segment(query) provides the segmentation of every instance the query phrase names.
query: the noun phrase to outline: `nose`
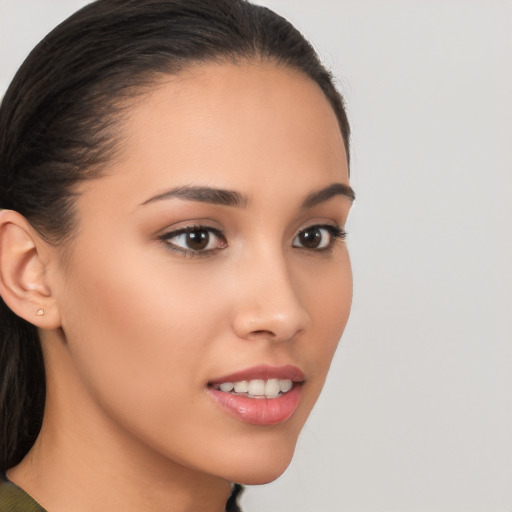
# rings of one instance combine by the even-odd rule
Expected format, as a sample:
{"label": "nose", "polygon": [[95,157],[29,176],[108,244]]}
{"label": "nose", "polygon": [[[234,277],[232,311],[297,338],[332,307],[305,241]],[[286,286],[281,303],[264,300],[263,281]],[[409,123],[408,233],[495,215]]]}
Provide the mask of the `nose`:
{"label": "nose", "polygon": [[289,270],[285,260],[274,256],[265,259],[259,258],[257,262],[253,261],[239,270],[238,288],[232,323],[233,329],[239,338],[250,340],[254,339],[266,339],[276,341],[285,341],[293,338],[309,326],[311,319],[309,313],[301,302],[299,295],[298,284]]}

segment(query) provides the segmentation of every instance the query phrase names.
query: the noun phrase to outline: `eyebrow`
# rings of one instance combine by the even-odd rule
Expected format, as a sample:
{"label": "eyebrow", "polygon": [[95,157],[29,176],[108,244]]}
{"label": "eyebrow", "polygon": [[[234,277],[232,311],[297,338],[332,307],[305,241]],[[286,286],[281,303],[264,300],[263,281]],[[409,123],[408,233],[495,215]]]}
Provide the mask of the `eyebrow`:
{"label": "eyebrow", "polygon": [[340,183],[334,183],[326,187],[317,191],[313,192],[306,197],[302,204],[302,209],[310,208],[326,201],[336,196],[340,195],[348,198],[352,203],[355,199],[355,191],[348,185]]}
{"label": "eyebrow", "polygon": [[247,196],[235,191],[199,186],[180,186],[154,196],[142,203],[144,205],[156,201],[175,198],[208,203],[225,206],[238,207],[243,207],[247,206],[248,202]]}
{"label": "eyebrow", "polygon": [[[180,186],[153,196],[142,203],[141,206],[157,201],[176,198],[225,206],[242,208],[247,206],[249,200],[247,196],[236,191],[215,188],[202,186]],[[340,183],[334,183],[324,188],[309,194],[302,203],[301,209],[311,208],[332,198],[339,195],[346,197],[352,202],[355,198],[355,194],[353,190],[350,186]]]}

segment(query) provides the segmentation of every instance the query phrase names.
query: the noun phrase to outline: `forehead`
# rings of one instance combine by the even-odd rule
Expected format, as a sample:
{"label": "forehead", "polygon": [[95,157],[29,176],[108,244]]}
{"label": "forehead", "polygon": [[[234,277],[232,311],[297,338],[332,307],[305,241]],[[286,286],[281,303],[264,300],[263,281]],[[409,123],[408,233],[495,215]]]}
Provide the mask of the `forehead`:
{"label": "forehead", "polygon": [[151,194],[172,186],[200,184],[257,193],[260,185],[272,189],[289,189],[295,184],[302,184],[305,193],[335,181],[349,183],[344,144],[336,117],[327,99],[317,84],[301,72],[271,63],[246,62],[237,64],[204,64],[189,69],[177,76],[170,76],[160,80],[152,90],[138,98],[129,109],[121,125],[122,150],[112,166],[111,178],[127,181],[141,203]]}

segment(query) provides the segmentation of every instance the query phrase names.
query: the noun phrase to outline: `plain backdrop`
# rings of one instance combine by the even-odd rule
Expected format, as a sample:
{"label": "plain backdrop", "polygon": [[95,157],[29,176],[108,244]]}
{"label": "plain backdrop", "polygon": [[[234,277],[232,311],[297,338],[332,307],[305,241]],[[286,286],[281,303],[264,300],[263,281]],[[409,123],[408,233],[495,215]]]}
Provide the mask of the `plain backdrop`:
{"label": "plain backdrop", "polygon": [[[354,309],[323,394],[297,445],[296,457],[286,474],[272,485],[247,489],[243,502],[246,512],[511,512],[512,503],[512,2],[501,0],[261,0],[296,24],[312,42],[335,75],[346,99],[353,130],[352,183],[358,197],[348,226],[355,281]],[[49,29],[86,2],[78,0],[0,0],[0,96],[26,54]]]}

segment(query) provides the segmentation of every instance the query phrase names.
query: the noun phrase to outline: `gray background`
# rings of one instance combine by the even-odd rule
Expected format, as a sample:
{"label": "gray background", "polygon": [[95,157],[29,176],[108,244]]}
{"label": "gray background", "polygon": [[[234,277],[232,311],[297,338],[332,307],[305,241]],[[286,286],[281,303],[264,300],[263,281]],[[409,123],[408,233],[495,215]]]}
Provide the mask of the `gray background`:
{"label": "gray background", "polygon": [[[311,40],[335,75],[347,100],[353,128],[353,185],[359,195],[348,226],[355,279],[353,314],[334,361],[326,389],[300,439],[294,461],[281,480],[267,486],[248,489],[243,502],[247,512],[457,512],[510,512],[512,508],[512,323],[512,2],[505,0],[261,0],[294,22]],[[54,25],[86,2],[77,0],[0,0],[0,96],[27,52]]]}

